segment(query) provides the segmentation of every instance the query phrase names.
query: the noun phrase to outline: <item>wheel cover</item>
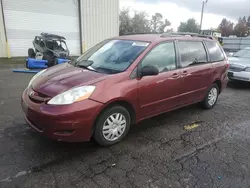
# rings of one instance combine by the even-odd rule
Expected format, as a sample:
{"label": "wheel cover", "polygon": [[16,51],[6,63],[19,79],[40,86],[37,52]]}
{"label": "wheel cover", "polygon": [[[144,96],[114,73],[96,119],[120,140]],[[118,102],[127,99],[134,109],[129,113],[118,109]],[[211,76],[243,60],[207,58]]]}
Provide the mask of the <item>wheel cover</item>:
{"label": "wheel cover", "polygon": [[120,138],[123,134],[126,128],[127,124],[127,123],[126,119],[124,115],[120,113],[113,113],[115,114],[110,115],[105,121],[103,125],[102,133],[103,133],[104,138],[109,141],[114,141]]}
{"label": "wheel cover", "polygon": [[208,98],[208,103],[211,107],[212,106],[214,105],[216,101],[218,96],[218,92],[216,88],[212,88],[209,93]]}

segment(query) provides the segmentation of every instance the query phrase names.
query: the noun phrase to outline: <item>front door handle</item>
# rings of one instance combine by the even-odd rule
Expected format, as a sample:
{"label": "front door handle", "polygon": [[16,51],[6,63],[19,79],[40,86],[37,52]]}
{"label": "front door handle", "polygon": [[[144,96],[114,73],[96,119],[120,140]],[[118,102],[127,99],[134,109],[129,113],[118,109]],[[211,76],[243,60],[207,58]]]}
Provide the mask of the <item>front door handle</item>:
{"label": "front door handle", "polygon": [[172,76],[172,78],[179,78],[179,74],[178,73],[174,73]]}

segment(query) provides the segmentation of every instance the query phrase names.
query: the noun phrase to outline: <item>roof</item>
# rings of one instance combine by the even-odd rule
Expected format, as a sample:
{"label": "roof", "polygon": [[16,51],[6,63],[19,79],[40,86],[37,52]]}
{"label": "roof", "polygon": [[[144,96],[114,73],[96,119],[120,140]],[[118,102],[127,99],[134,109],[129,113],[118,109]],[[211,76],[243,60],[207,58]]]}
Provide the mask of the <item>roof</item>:
{"label": "roof", "polygon": [[214,38],[210,36],[201,35],[193,33],[165,33],[161,34],[141,34],[129,35],[125,35],[117,37],[115,38],[118,39],[129,40],[133,40],[149,42],[158,42],[170,40],[176,39],[183,40],[196,40],[200,41],[205,40],[213,40]]}
{"label": "roof", "polygon": [[126,35],[117,37],[115,38],[126,40],[135,40],[148,42],[152,42],[158,40],[156,39],[160,39],[160,35],[158,34],[136,34],[134,35]]}
{"label": "roof", "polygon": [[46,33],[41,33],[41,37],[45,38],[46,39],[62,40],[66,40],[66,38],[62,36],[54,34]]}

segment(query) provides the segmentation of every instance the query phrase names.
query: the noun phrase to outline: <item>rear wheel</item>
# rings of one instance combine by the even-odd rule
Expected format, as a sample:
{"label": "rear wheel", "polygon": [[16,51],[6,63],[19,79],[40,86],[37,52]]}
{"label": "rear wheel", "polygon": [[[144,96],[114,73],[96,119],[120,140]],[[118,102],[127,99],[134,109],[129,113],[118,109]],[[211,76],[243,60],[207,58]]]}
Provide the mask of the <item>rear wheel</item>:
{"label": "rear wheel", "polygon": [[31,58],[35,58],[36,53],[35,52],[33,48],[29,48],[28,51],[28,57]]}
{"label": "rear wheel", "polygon": [[218,84],[213,84],[208,91],[205,98],[203,102],[203,107],[206,109],[210,109],[214,107],[217,102],[219,94],[219,89],[217,85]]}
{"label": "rear wheel", "polygon": [[126,108],[125,108],[121,106],[113,106],[113,107],[106,109],[99,117],[96,123],[96,124],[93,136],[94,140],[99,144],[105,146],[107,146],[115,144],[121,141],[127,134],[129,130],[131,122],[131,118],[129,113]]}

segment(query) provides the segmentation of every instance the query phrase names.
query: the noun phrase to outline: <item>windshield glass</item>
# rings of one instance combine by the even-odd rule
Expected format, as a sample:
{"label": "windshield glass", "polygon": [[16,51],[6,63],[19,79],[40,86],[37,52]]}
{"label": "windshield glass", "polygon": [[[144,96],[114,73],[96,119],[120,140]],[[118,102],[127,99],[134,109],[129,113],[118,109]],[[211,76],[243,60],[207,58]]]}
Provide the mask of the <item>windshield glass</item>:
{"label": "windshield glass", "polygon": [[47,40],[46,43],[47,48],[51,49],[52,50],[56,50],[63,51],[67,50],[66,43],[64,41],[56,40]]}
{"label": "windshield glass", "polygon": [[233,57],[234,57],[249,58],[250,60],[250,49],[245,49],[241,50],[237,52],[234,54],[233,53]]}
{"label": "windshield glass", "polygon": [[[106,41],[95,46],[78,58],[74,63],[75,65],[80,67],[84,67],[85,61],[88,68],[95,71],[108,74],[112,74],[122,72],[126,70],[136,59],[147,47],[149,44],[148,42],[144,42],[125,40],[109,40],[111,41]],[[88,65],[91,60],[91,65]]]}

